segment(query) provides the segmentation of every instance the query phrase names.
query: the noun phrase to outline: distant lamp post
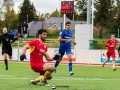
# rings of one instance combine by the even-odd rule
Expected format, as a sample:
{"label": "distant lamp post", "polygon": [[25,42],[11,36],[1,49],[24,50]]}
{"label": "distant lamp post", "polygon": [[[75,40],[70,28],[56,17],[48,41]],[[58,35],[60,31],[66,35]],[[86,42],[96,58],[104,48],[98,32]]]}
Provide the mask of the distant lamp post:
{"label": "distant lamp post", "polygon": [[27,24],[28,22],[28,13],[27,15]]}
{"label": "distant lamp post", "polygon": [[120,38],[119,36],[120,32],[119,28],[120,28],[119,26],[118,28],[118,38]]}

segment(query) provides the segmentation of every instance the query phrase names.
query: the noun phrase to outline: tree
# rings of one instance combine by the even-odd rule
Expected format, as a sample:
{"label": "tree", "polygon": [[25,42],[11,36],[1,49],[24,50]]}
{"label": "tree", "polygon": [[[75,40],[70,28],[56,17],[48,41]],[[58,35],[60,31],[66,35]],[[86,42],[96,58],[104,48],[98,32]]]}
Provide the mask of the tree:
{"label": "tree", "polygon": [[80,16],[77,12],[77,10],[76,12],[75,9],[73,14],[68,14],[65,16],[71,20],[78,21],[80,20]]}
{"label": "tree", "polygon": [[36,10],[32,2],[32,5],[30,7],[30,11],[28,11],[28,22],[33,21],[35,17],[36,13]]}
{"label": "tree", "polygon": [[51,17],[60,17],[60,11],[58,11],[57,9],[51,13],[50,16]]}
{"label": "tree", "polygon": [[96,11],[95,12],[95,16],[94,23],[95,21],[94,25],[97,26],[101,27],[99,34],[99,36],[102,40],[102,34],[103,30],[107,30],[108,28],[109,32],[112,27],[111,26],[114,21],[113,20],[113,16],[114,16],[112,12],[112,8],[113,10],[112,5],[109,1],[111,0],[96,0],[95,5]]}
{"label": "tree", "polygon": [[[112,13],[114,13],[113,19],[114,19],[113,29],[112,27],[111,32],[116,34],[117,37],[118,33],[117,30],[118,32],[118,28],[120,31],[120,1],[118,0],[116,0],[116,5],[115,5]],[[120,36],[120,35],[119,34],[119,36]]]}
{"label": "tree", "polygon": [[4,24],[4,21],[0,19],[0,36],[2,32],[2,28],[4,27],[3,22]]}
{"label": "tree", "polygon": [[37,20],[41,21],[45,21],[45,15],[44,14],[40,14],[39,19]]}
{"label": "tree", "polygon": [[7,27],[9,31],[11,29],[16,29],[17,19],[17,15],[14,10],[13,8],[14,6],[13,2],[11,0],[10,2],[4,1],[3,5],[0,7],[0,20],[1,18],[0,23],[0,27],[1,31],[0,32],[1,32],[3,27]]}
{"label": "tree", "polygon": [[[5,16],[4,25],[4,26],[8,28],[8,30],[12,29],[16,29],[17,16],[15,13],[14,9],[11,10],[8,6],[7,8],[7,13],[6,11],[4,18]],[[15,20],[16,22],[14,22]]]}
{"label": "tree", "polygon": [[109,7],[110,4],[106,1],[108,0],[99,0],[99,3],[95,4],[95,6],[97,10],[97,12],[95,12],[95,22],[98,22],[94,24],[98,24],[99,21],[99,25],[104,26],[106,26],[107,20],[109,19],[109,15],[110,5]]}
{"label": "tree", "polygon": [[45,19],[47,19],[51,16],[50,15],[49,13],[45,13],[44,15]]}
{"label": "tree", "polygon": [[20,12],[18,18],[19,23],[22,22],[23,23],[24,22],[28,22],[33,21],[36,14],[36,10],[33,4],[30,4],[32,3],[28,0],[24,0],[24,1],[21,7],[20,8]]}
{"label": "tree", "polygon": [[85,20],[86,22],[87,18],[87,1],[89,0],[75,0],[76,2],[76,6],[75,4],[76,13],[78,11],[80,13],[77,14],[79,18],[79,20]]}

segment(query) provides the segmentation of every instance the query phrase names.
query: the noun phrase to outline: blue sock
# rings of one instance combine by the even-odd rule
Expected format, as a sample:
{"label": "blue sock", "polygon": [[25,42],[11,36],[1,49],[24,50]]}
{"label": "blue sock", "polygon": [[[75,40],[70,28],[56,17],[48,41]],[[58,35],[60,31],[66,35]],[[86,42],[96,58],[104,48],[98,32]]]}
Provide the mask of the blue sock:
{"label": "blue sock", "polygon": [[56,61],[54,66],[55,68],[54,72],[56,73],[56,68],[59,64],[59,61]]}
{"label": "blue sock", "polygon": [[56,61],[54,67],[57,67],[59,65],[59,61]]}
{"label": "blue sock", "polygon": [[69,72],[72,71],[72,62],[69,62],[68,66],[69,64]]}

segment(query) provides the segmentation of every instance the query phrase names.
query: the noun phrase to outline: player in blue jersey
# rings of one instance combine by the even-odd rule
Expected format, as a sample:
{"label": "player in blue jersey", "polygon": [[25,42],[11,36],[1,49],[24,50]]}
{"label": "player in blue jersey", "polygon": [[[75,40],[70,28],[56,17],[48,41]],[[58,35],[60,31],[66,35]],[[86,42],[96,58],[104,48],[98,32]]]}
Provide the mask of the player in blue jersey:
{"label": "player in blue jersey", "polygon": [[59,53],[61,56],[61,60],[59,61],[56,61],[55,65],[55,69],[58,65],[59,63],[61,61],[64,54],[66,52],[69,62],[68,64],[69,70],[69,75],[73,75],[74,73],[72,71],[72,57],[71,44],[72,42],[75,46],[76,44],[76,42],[71,38],[72,36],[72,30],[70,29],[71,25],[71,21],[70,23],[69,21],[65,23],[65,29],[61,30],[60,35],[59,33],[58,41],[60,41]]}

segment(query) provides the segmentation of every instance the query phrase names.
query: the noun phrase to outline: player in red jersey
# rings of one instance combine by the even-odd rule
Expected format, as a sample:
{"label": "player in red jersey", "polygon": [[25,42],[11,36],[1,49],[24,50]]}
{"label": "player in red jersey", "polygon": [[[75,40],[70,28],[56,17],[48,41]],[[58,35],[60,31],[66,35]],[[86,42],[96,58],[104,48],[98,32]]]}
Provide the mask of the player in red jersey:
{"label": "player in red jersey", "polygon": [[112,62],[112,67],[113,65],[112,70],[115,71],[116,70],[115,65],[115,52],[117,40],[115,39],[115,35],[113,33],[111,36],[111,39],[106,42],[105,47],[108,47],[107,54],[106,52],[107,60],[106,59],[102,65],[104,68],[105,63],[110,59],[111,56],[113,61]]}
{"label": "player in red jersey", "polygon": [[30,41],[30,42],[23,47],[22,51],[22,55],[20,56],[20,60],[24,60],[25,57],[26,59],[26,54],[25,56],[26,50],[30,48],[30,65],[32,70],[36,72],[40,73],[41,76],[38,78],[34,80],[31,80],[32,85],[33,84],[37,84],[39,82],[43,82],[41,83],[45,86],[49,86],[49,83],[48,85],[47,80],[52,78],[52,75],[51,75],[55,68],[53,67],[55,66],[51,66],[47,64],[43,61],[43,56],[45,56],[46,60],[49,61],[53,61],[54,59],[57,60],[58,58],[57,59],[53,58],[50,57],[47,51],[47,46],[44,44],[43,43],[46,39],[47,35],[47,31],[43,29],[39,29],[41,30],[38,30],[38,39]]}

